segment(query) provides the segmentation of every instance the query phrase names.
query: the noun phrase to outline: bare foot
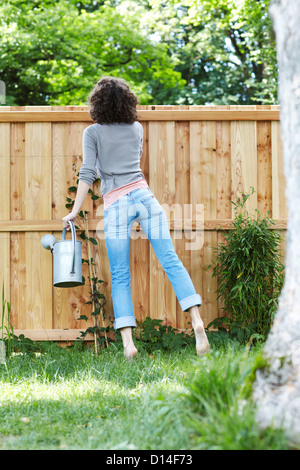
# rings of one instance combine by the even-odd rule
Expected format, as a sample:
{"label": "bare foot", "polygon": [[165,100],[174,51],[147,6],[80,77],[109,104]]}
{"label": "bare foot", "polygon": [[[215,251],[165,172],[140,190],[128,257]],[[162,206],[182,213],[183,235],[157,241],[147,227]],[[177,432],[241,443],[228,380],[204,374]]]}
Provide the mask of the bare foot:
{"label": "bare foot", "polygon": [[133,343],[124,348],[124,355],[126,359],[131,360],[135,357],[138,351],[137,350]]}
{"label": "bare foot", "polygon": [[120,330],[121,334],[124,348],[124,355],[126,359],[132,360],[138,352],[133,342],[132,335],[132,328],[130,327],[125,327],[121,329]]}
{"label": "bare foot", "polygon": [[204,326],[200,324],[198,324],[198,325],[194,327],[195,336],[196,340],[196,351],[198,356],[204,355],[205,354],[209,351],[209,344],[205,331]]}
{"label": "bare foot", "polygon": [[204,327],[203,322],[200,315],[199,308],[195,306],[189,309],[190,315],[191,313],[192,325],[194,330],[196,341],[196,351],[198,356],[205,354],[209,351],[209,344],[205,331]]}

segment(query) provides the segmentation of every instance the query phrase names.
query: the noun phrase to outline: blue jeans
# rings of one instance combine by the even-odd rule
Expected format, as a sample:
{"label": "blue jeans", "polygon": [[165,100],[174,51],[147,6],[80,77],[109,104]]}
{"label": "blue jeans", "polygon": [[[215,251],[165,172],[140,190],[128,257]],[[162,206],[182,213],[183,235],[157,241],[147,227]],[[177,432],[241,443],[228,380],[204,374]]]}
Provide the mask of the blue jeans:
{"label": "blue jeans", "polygon": [[196,305],[200,306],[202,302],[200,295],[196,293],[193,283],[187,271],[178,257],[174,249],[165,212],[149,188],[141,188],[134,190],[121,198],[110,206],[104,212],[104,227],[105,239],[111,273],[113,310],[114,310],[114,325],[115,329],[127,327],[136,327],[133,305],[131,295],[131,281],[129,261],[129,254],[132,226],[134,221],[138,222],[149,240],[156,255],[173,287],[177,298],[183,311],[187,310],[191,307]]}

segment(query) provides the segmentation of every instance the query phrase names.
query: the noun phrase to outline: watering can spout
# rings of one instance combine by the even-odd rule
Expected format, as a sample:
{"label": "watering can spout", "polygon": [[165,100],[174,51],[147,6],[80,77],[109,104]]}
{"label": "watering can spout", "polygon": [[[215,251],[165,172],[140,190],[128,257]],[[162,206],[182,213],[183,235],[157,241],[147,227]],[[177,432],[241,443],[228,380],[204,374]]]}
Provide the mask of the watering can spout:
{"label": "watering can spout", "polygon": [[54,244],[56,243],[56,240],[54,236],[50,234],[49,234],[42,236],[41,243],[42,245],[45,249],[53,251]]}

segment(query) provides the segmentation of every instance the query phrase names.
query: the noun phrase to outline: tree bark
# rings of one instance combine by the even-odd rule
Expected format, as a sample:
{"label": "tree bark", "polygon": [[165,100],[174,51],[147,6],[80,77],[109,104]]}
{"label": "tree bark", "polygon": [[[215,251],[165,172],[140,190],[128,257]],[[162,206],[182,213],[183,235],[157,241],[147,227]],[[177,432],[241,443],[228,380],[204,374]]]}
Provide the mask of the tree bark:
{"label": "tree bark", "polygon": [[279,66],[279,100],[281,108],[281,133],[283,145],[284,161],[284,170],[286,182],[286,197],[289,214],[287,233],[285,269],[285,282],[279,301],[278,309],[272,328],[265,345],[263,354],[266,359],[265,367],[256,371],[256,379],[253,385],[253,397],[257,407],[257,420],[261,427],[265,428],[272,425],[277,428],[282,427],[293,441],[300,442],[300,0],[273,0],[270,6],[270,13],[274,26],[276,37],[278,62]]}

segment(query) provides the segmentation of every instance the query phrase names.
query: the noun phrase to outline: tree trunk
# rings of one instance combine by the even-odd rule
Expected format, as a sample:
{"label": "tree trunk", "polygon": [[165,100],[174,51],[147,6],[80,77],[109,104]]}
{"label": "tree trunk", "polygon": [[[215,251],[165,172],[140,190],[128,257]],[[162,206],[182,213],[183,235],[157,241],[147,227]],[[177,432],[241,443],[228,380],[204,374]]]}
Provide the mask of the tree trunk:
{"label": "tree trunk", "polygon": [[279,301],[278,310],[270,333],[268,337],[264,348],[265,366],[256,372],[256,379],[253,386],[253,397],[257,405],[257,420],[263,429],[271,425],[278,428],[282,426],[293,441],[300,442],[300,0],[273,0],[270,7],[270,12],[273,22],[276,35],[278,61],[279,65],[279,100],[281,108],[281,127],[284,157],[284,168],[286,183],[286,196],[289,213],[287,233],[285,269],[285,283]]}

